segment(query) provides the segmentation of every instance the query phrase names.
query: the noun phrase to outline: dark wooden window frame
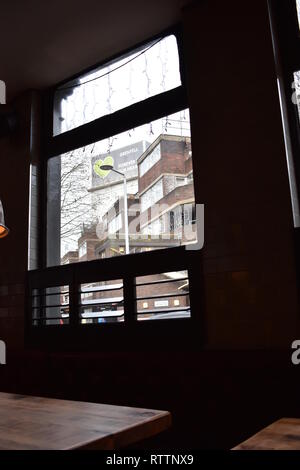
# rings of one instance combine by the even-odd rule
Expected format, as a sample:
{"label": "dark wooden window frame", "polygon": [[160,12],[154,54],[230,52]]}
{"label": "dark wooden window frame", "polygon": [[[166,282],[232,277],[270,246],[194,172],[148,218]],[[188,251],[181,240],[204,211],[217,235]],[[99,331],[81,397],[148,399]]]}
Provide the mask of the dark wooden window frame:
{"label": "dark wooden window frame", "polygon": [[[39,169],[40,180],[39,191],[40,209],[39,213],[40,225],[38,261],[39,269],[28,272],[27,298],[26,341],[27,345],[47,348],[51,350],[62,349],[77,349],[81,350],[98,349],[124,350],[163,349],[192,349],[199,347],[204,329],[201,312],[203,304],[202,277],[202,261],[201,250],[186,250],[184,246],[150,252],[126,255],[112,258],[75,263],[63,266],[47,267],[47,161],[51,158],[111,136],[181,110],[188,107],[188,102],[183,55],[183,35],[181,26],[176,26],[128,50],[114,56],[60,83],[45,92],[43,99],[43,120],[42,153]],[[57,88],[76,79],[89,71],[114,60],[150,42],[173,33],[177,38],[182,86],[155,96],[61,134],[53,136],[53,115],[54,93]],[[136,321],[135,280],[136,276],[160,273],[187,269],[190,283],[191,318],[140,321]],[[80,284],[115,279],[124,279],[124,322],[120,323],[94,324],[82,325],[79,321],[78,301]],[[33,289],[42,289],[59,285],[69,285],[70,293],[70,318],[69,325],[32,326],[32,299],[31,294]],[[195,193],[197,203],[197,187]]]}

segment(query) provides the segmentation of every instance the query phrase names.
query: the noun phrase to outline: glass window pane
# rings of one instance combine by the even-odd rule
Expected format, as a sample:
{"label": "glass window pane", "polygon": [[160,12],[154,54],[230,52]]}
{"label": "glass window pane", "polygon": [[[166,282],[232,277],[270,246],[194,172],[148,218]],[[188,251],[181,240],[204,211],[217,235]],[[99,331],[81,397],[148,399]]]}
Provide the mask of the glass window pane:
{"label": "glass window pane", "polygon": [[138,277],[136,279],[136,294],[137,320],[153,320],[183,318],[190,318],[191,314],[190,308],[188,272],[184,269],[183,271],[169,272],[160,274],[156,274]]}
{"label": "glass window pane", "polygon": [[[194,194],[189,112],[187,109],[93,144],[50,159],[48,163],[47,252],[48,266],[84,261],[177,246],[184,244],[196,242],[196,229],[194,218]],[[128,236],[125,234],[128,225]]]}
{"label": "glass window pane", "polygon": [[148,157],[144,158],[139,167],[139,172],[140,176],[142,176],[155,165],[154,164],[161,158],[160,144],[159,144],[146,156]]}
{"label": "glass window pane", "polygon": [[123,322],[124,320],[124,313],[123,280],[115,280],[109,281],[95,282],[87,284],[81,284],[80,301],[80,320],[81,324],[97,324]]}
{"label": "glass window pane", "polygon": [[69,294],[69,286],[58,286],[54,287],[50,287],[43,289],[34,289],[32,296],[32,323],[34,326],[43,325],[64,325],[69,324],[69,307],[70,303]]}
{"label": "glass window pane", "polygon": [[54,135],[62,133],[143,100],[181,85],[177,42],[174,34],[149,44],[131,54],[116,61],[86,74],[75,81],[65,84],[56,91],[54,102]]}

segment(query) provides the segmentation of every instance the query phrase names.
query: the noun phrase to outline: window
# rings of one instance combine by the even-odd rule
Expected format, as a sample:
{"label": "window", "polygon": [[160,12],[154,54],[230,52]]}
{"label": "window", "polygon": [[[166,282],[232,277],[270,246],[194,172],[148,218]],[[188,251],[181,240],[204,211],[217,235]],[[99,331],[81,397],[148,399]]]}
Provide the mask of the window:
{"label": "window", "polygon": [[174,232],[175,226],[175,214],[173,210],[169,212],[169,216],[170,224],[169,223],[170,228],[170,232]]}
{"label": "window", "polygon": [[43,294],[40,289],[34,289],[32,292],[31,302],[32,310],[32,325],[35,326],[45,325],[43,326],[56,325],[67,325],[69,322],[69,286],[54,286],[43,290]]}
{"label": "window", "polygon": [[154,164],[158,162],[161,157],[160,144],[158,144],[151,153],[146,156],[141,162],[139,167],[140,169],[140,176],[143,176],[148,170],[154,166]]}
{"label": "window", "polygon": [[158,237],[162,232],[163,234],[162,219],[163,218],[158,218],[142,229],[142,234],[150,235],[153,236],[157,235]]}
{"label": "window", "polygon": [[[190,317],[189,281],[187,270],[186,271],[170,272],[149,276],[145,276],[136,278],[136,291],[137,313],[138,320],[147,320],[151,319],[156,320],[170,318],[174,319],[184,317]],[[147,311],[144,306],[147,299]]]}
{"label": "window", "polygon": [[89,284],[81,284],[80,289],[80,323],[83,324],[92,323],[101,324],[109,322],[117,322],[124,321],[124,312],[123,303],[124,299],[123,292],[123,280],[115,280],[113,281],[108,281]]}
{"label": "window", "polygon": [[176,177],[176,186],[182,186],[186,184],[187,180],[187,178],[183,177]]}
{"label": "window", "polygon": [[147,189],[145,193],[141,196],[141,212],[145,211],[146,210],[150,207],[152,206],[163,197],[163,182],[161,178],[159,181],[154,184],[151,188]]}
{"label": "window", "polygon": [[[47,266],[63,264],[67,256],[69,262],[78,262],[78,256],[69,256],[76,252],[79,240],[83,238],[89,241],[88,260],[98,259],[102,246],[112,240],[112,236],[122,228],[122,215],[124,208],[124,179],[121,173],[126,176],[126,190],[128,210],[129,235],[129,246],[135,249],[135,239],[140,232],[139,228],[145,226],[145,213],[141,219],[140,214],[150,208],[148,222],[152,224],[152,218],[164,213],[168,207],[178,205],[187,198],[195,201],[193,182],[185,177],[193,168],[189,151],[191,147],[189,113],[186,108],[181,111],[121,133],[65,153],[48,160],[48,185],[47,189],[48,211],[48,245],[52,246],[48,251]],[[112,165],[117,172],[101,169],[102,165]],[[183,174],[178,185],[178,172]],[[153,139],[154,147],[151,151],[150,139]],[[116,251],[107,251],[107,257]],[[120,239],[119,247],[125,243]],[[118,249],[119,254],[126,253]]]}
{"label": "window", "polygon": [[122,225],[122,216],[120,213],[119,215],[113,218],[108,224],[108,233],[111,234],[115,233],[116,232],[121,229]]}
{"label": "window", "polygon": [[107,63],[57,88],[54,101],[54,134],[62,133],[124,108],[151,97],[175,88],[181,85],[177,40],[173,34],[150,42],[129,54]]}
{"label": "window", "polygon": [[79,247],[79,257],[81,257],[85,255],[86,255],[87,251],[87,243],[86,241],[82,243]]}
{"label": "window", "polygon": [[[57,341],[65,345],[64,332],[68,332],[68,345],[76,338],[86,339],[86,344],[101,347],[106,344],[114,347],[117,343],[108,339],[110,334],[118,334],[118,346],[123,342],[122,330],[128,328],[142,341],[143,335],[135,329],[136,325],[153,324],[147,320],[167,320],[187,321],[190,326],[192,293],[185,288],[199,261],[194,252],[185,249],[186,243],[197,243],[197,227],[191,227],[189,240],[183,233],[186,224],[190,225],[190,217],[183,215],[185,205],[195,205],[190,118],[181,56],[181,32],[164,34],[87,72],[66,81],[48,92],[44,102],[49,104],[42,163],[40,193],[43,197],[41,215],[41,244],[39,269],[29,273],[29,291],[41,299],[41,304],[30,306],[29,330],[31,339],[43,344],[43,328],[51,325]],[[67,290],[63,297],[57,297],[53,317],[44,312],[45,293],[58,287],[65,286]]]}

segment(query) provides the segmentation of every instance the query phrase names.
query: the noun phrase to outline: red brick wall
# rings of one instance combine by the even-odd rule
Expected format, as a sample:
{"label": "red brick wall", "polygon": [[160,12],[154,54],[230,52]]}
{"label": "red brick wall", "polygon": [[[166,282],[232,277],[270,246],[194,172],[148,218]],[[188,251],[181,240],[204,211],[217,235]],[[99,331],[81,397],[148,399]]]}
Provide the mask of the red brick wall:
{"label": "red brick wall", "polygon": [[[186,160],[189,158],[188,151],[190,149],[190,145],[188,142],[187,146],[185,142],[179,142],[177,141],[173,142],[169,140],[161,140],[161,156],[160,160],[141,177],[139,179],[139,192],[142,192],[157,179],[160,175],[164,173],[169,174],[187,174],[186,169],[191,167],[187,166]],[[191,163],[188,165],[192,165],[192,161]]]}

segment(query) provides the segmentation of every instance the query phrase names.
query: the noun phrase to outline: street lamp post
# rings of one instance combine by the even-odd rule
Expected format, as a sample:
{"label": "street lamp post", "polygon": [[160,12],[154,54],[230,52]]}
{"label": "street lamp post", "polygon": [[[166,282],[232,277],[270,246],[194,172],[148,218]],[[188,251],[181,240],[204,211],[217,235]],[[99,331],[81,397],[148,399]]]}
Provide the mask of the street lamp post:
{"label": "street lamp post", "polygon": [[124,195],[124,218],[125,238],[125,253],[129,255],[129,243],[128,222],[128,212],[127,191],[127,182],[125,174],[115,169],[114,169],[112,165],[101,165],[100,169],[101,169],[105,171],[112,171],[122,176],[123,177]]}

